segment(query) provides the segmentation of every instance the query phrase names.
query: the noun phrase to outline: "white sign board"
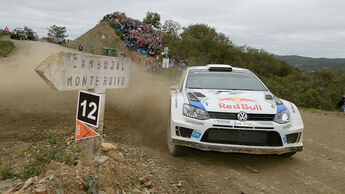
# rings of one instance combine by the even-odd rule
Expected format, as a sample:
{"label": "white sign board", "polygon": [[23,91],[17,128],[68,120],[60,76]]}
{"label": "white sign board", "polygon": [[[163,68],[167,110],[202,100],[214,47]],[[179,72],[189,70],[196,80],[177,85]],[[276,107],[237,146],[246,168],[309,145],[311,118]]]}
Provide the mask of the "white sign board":
{"label": "white sign board", "polygon": [[168,58],[165,58],[163,59],[162,68],[169,68],[169,59]]}
{"label": "white sign board", "polygon": [[126,58],[112,57],[97,55],[77,53],[72,53],[60,52],[51,55],[44,60],[35,70],[48,84],[50,87],[59,91],[72,90],[78,90],[82,89],[86,90],[91,89],[97,89],[128,88],[130,76],[130,60]]}

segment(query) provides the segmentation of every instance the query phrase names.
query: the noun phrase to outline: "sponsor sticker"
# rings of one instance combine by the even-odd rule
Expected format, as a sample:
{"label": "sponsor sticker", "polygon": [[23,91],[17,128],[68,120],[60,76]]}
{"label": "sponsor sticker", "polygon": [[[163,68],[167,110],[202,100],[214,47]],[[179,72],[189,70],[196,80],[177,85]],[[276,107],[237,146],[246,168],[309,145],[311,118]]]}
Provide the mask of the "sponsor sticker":
{"label": "sponsor sticker", "polygon": [[204,125],[204,123],[198,121],[187,119],[185,121],[192,124],[200,125]]}
{"label": "sponsor sticker", "polygon": [[225,98],[222,98],[218,101],[231,101],[237,103],[251,102],[256,103],[256,101],[248,98],[234,97],[229,97]]}
{"label": "sponsor sticker", "polygon": [[195,138],[199,139],[200,138],[202,133],[197,131],[194,131],[192,135],[193,138]]}
{"label": "sponsor sticker", "polygon": [[253,126],[253,124],[249,122],[234,122],[234,126]]}
{"label": "sponsor sticker", "polygon": [[283,142],[286,143],[287,143],[287,137],[285,135],[283,138]]}
{"label": "sponsor sticker", "polygon": [[260,125],[271,126],[273,126],[273,122],[266,121],[262,121],[257,123]]}
{"label": "sponsor sticker", "polygon": [[291,109],[293,113],[296,113],[294,106],[290,103]]}
{"label": "sponsor sticker", "polygon": [[242,110],[253,110],[262,111],[262,109],[261,105],[256,104],[254,105],[249,105],[244,103],[242,104],[238,104],[238,103],[235,105],[228,105],[224,103],[220,103],[218,104],[220,109],[226,109],[233,110],[231,109]]}
{"label": "sponsor sticker", "polygon": [[291,122],[290,124],[285,125],[284,124],[283,129],[288,129],[292,127],[292,126]]}
{"label": "sponsor sticker", "polygon": [[229,120],[214,120],[218,123],[223,124],[231,124],[231,121]]}

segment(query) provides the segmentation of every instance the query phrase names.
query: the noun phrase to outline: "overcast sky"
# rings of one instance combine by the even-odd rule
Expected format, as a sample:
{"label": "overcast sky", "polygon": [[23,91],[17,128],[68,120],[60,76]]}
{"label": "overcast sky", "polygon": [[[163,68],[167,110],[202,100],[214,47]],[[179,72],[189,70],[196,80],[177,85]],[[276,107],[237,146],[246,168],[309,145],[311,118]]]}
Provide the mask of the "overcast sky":
{"label": "overcast sky", "polygon": [[298,55],[316,57],[345,58],[345,0],[205,0],[136,0],[53,0],[0,0],[0,29],[6,26],[10,28],[27,26],[38,32],[39,36],[46,36],[47,32],[46,28],[54,24],[66,27],[69,38],[73,39],[78,37],[96,25],[105,14],[117,11],[125,12],[127,16],[142,20],[148,11],[158,12],[161,16],[161,22],[170,19],[178,22],[184,26],[197,23],[204,23],[216,28],[220,32],[225,33],[236,45],[243,45],[266,50],[271,53],[282,55]]}

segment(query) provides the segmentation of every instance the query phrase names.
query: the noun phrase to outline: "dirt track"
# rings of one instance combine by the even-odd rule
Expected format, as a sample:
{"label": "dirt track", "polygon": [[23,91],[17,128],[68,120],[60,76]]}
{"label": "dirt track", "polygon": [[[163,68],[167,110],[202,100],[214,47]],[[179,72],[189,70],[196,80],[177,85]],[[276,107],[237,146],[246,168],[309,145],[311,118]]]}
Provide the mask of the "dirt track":
{"label": "dirt track", "polygon": [[[301,111],[305,125],[304,142],[304,151],[290,158],[283,158],[275,156],[258,156],[238,154],[227,154],[190,150],[188,156],[177,158],[170,156],[166,148],[165,137],[165,128],[167,120],[169,93],[168,83],[158,82],[159,78],[145,73],[143,68],[135,68],[132,73],[131,88],[114,90],[107,93],[106,100],[105,129],[108,139],[120,143],[136,151],[127,154],[131,162],[135,162],[155,175],[154,180],[158,188],[169,191],[169,185],[175,185],[181,182],[182,186],[172,192],[183,192],[240,193],[241,191],[249,193],[345,193],[345,116],[337,113]],[[57,92],[50,89],[33,70],[42,60],[52,52],[69,49],[49,43],[26,41],[15,41],[18,50],[9,57],[0,59],[0,144],[15,142],[19,140],[26,142],[38,141],[41,137],[40,131],[47,128],[73,130],[75,114],[77,92]]]}

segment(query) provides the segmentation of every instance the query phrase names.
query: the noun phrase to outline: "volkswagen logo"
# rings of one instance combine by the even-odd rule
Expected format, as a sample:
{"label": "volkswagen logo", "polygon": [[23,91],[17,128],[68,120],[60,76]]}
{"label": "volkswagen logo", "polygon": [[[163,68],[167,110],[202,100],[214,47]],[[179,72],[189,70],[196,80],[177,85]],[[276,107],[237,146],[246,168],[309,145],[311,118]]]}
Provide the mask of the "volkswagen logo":
{"label": "volkswagen logo", "polygon": [[244,112],[239,112],[237,115],[238,120],[241,121],[246,121],[248,119],[248,115]]}

